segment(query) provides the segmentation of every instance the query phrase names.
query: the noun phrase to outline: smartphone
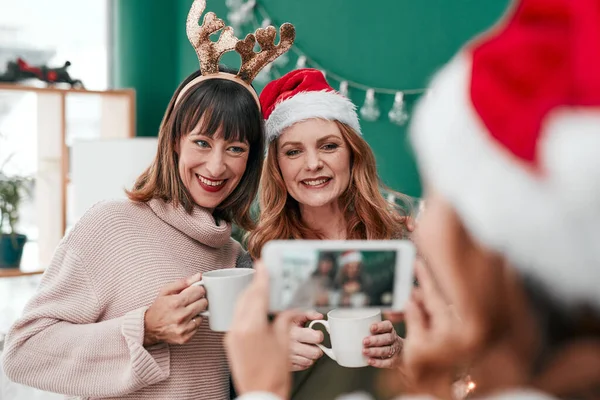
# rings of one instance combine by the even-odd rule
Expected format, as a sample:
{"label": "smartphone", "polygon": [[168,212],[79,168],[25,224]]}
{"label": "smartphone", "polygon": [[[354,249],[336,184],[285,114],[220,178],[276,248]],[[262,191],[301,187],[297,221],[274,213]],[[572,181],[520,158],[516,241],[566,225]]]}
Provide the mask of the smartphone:
{"label": "smartphone", "polygon": [[269,272],[270,282],[270,311],[276,312],[291,308],[312,309],[323,311],[339,308],[376,308],[385,311],[403,311],[414,283],[414,264],[416,252],[414,244],[407,240],[389,240],[385,241],[365,240],[333,241],[325,240],[285,240],[268,242],[262,249],[261,258]]}

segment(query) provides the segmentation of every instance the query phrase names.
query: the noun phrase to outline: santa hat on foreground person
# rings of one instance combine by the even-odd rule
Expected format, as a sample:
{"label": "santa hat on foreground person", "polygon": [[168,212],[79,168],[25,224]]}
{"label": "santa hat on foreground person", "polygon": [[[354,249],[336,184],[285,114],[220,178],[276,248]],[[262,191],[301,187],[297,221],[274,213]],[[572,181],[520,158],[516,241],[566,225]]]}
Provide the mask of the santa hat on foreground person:
{"label": "santa hat on foreground person", "polygon": [[488,247],[506,254],[514,266],[543,284],[553,296],[565,303],[587,303],[600,308],[600,0],[523,0],[516,3],[508,16],[499,25],[463,49],[432,81],[431,94],[420,100],[411,129],[411,135],[424,178],[452,204],[472,235]]}
{"label": "santa hat on foreground person", "polygon": [[356,133],[361,134],[359,121],[355,106],[350,100],[333,89],[327,82],[322,72],[316,69],[304,68],[289,72],[282,77],[267,84],[261,93],[260,98],[261,107],[265,121],[268,142],[277,138],[285,128],[289,127],[298,122],[314,118],[329,120],[336,120],[345,124],[352,128]]}

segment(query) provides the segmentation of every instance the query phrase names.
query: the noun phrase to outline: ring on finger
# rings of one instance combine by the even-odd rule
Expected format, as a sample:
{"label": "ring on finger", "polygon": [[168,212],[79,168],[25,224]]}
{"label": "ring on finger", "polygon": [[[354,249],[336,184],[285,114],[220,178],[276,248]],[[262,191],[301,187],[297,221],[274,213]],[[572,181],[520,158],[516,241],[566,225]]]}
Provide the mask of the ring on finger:
{"label": "ring on finger", "polygon": [[195,325],[197,330],[199,327],[199,322],[197,321],[197,317],[193,317],[191,321],[194,322]]}

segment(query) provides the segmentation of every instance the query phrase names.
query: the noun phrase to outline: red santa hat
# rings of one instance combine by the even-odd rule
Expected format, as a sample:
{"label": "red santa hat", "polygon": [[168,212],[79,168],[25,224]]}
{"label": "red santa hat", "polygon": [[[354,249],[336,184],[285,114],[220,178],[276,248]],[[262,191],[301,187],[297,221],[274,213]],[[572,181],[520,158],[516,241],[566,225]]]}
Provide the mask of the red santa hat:
{"label": "red santa hat", "polygon": [[362,262],[362,254],[358,251],[353,250],[349,251],[346,251],[341,254],[338,261],[340,266],[343,266],[350,263]]}
{"label": "red santa hat", "polygon": [[559,298],[573,302],[588,302],[600,307],[600,2],[596,0],[523,0],[517,2],[504,20],[492,30],[464,48],[433,80],[430,94],[419,101],[413,122],[411,136],[425,180],[451,202],[473,236],[489,247],[506,254],[514,265],[545,284]]}
{"label": "red santa hat", "polygon": [[260,96],[261,107],[266,124],[267,139],[269,142],[277,138],[285,128],[289,127],[298,122],[314,118],[339,121],[349,126],[357,133],[361,133],[356,107],[349,99],[334,90],[327,82],[323,74],[319,70],[306,68],[292,71],[266,85]]}

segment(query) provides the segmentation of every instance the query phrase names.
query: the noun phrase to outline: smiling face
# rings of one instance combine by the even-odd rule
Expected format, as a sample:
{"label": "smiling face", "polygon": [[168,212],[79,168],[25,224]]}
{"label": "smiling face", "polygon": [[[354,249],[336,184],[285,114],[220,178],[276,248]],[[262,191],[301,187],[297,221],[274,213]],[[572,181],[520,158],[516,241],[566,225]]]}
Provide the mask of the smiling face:
{"label": "smiling face", "polygon": [[358,279],[360,270],[361,263],[359,262],[351,262],[347,264],[346,264],[344,268],[345,269],[346,277],[350,280]]}
{"label": "smiling face", "polygon": [[178,166],[181,180],[197,205],[209,209],[214,209],[226,199],[237,186],[245,171],[249,153],[249,147],[248,143],[232,140],[225,140],[222,133],[218,132],[210,136],[204,135],[201,130],[201,122],[191,133],[181,138],[179,146],[179,161]]}
{"label": "smiling face", "polygon": [[290,196],[303,206],[320,207],[336,202],[348,187],[350,180],[351,152],[336,123],[332,121],[317,119],[312,119],[295,124],[283,131],[277,142],[277,157],[282,176]]}
{"label": "smiling face", "polygon": [[322,259],[319,263],[319,273],[324,276],[328,276],[331,272],[333,268],[333,263],[331,260],[327,259]]}

